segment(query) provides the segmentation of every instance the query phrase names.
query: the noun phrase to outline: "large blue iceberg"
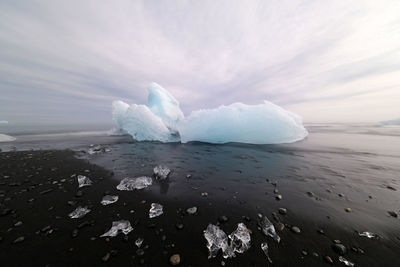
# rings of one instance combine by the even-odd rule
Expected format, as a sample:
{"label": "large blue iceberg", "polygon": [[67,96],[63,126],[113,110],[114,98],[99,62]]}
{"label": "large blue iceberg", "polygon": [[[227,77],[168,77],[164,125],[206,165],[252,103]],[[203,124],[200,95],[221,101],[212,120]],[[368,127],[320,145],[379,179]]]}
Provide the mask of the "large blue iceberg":
{"label": "large blue iceberg", "polygon": [[308,134],[302,123],[301,117],[278,106],[268,101],[257,105],[246,105],[242,103],[236,103],[226,106],[221,106],[215,109],[206,109],[195,111],[185,118],[179,106],[179,102],[167,91],[156,83],[152,83],[149,89],[148,103],[145,105],[129,104],[119,101],[113,101],[113,118],[123,132],[130,134],[136,141],[182,142],[199,141],[211,143],[221,143],[236,142],[256,144],[268,144],[289,143],[304,139]]}

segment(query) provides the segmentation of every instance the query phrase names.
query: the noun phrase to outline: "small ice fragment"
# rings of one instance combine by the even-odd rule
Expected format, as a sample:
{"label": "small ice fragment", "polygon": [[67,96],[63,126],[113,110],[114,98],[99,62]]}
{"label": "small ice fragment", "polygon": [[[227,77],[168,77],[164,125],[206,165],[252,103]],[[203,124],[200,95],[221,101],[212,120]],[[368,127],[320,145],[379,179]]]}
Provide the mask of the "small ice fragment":
{"label": "small ice fragment", "polygon": [[155,167],[154,167],[153,171],[156,178],[162,180],[166,179],[170,173],[171,172],[169,168],[163,165],[159,165]]}
{"label": "small ice fragment", "polygon": [[280,242],[280,238],[276,232],[274,227],[267,217],[268,216],[262,216],[264,217],[260,219],[259,224],[264,234],[271,237],[278,243]]}
{"label": "small ice fragment", "polygon": [[78,179],[79,188],[86,186],[88,186],[92,185],[93,182],[87,177],[82,175],[78,175],[77,179]]}
{"label": "small ice fragment", "polygon": [[69,214],[69,217],[74,219],[79,218],[81,218],[91,211],[91,210],[86,207],[82,207],[81,206],[77,207],[74,211]]}
{"label": "small ice fragment", "polygon": [[117,202],[119,198],[117,195],[105,195],[102,200],[101,203],[103,205],[107,205]]}
{"label": "small ice fragment", "polygon": [[354,266],[354,263],[353,263],[341,256],[339,256],[339,261],[343,263],[347,266],[352,267]]}
{"label": "small ice fragment", "polygon": [[135,244],[138,248],[140,248],[144,240],[144,239],[140,237],[136,239]]}
{"label": "small ice fragment", "polygon": [[358,234],[360,235],[358,236],[370,238],[374,238],[378,236],[377,235],[371,232],[363,232]]}
{"label": "small ice fragment", "polygon": [[133,230],[133,229],[129,221],[127,220],[118,220],[120,221],[116,221],[112,222],[112,226],[111,229],[99,237],[105,237],[109,236],[110,237],[114,237],[116,236],[121,232],[126,235]]}
{"label": "small ice fragment", "polygon": [[242,253],[246,251],[250,248],[250,239],[251,241],[250,233],[246,226],[242,223],[239,223],[236,230],[233,232],[228,236],[231,241],[231,247],[234,253],[235,252]]}
{"label": "small ice fragment", "polygon": [[131,191],[135,189],[142,189],[147,187],[151,185],[152,183],[152,179],[151,177],[143,176],[142,177],[132,178],[124,178],[117,187],[118,190],[127,191]]}
{"label": "small ice fragment", "polygon": [[95,154],[102,152],[106,151],[105,150],[101,145],[95,145],[97,146],[92,146],[92,147],[88,149],[88,154],[92,155]]}
{"label": "small ice fragment", "polygon": [[152,203],[151,206],[150,210],[149,211],[149,218],[152,218],[157,217],[163,214],[163,206],[160,204],[156,203]]}
{"label": "small ice fragment", "polygon": [[266,256],[269,262],[272,263],[272,261],[269,256],[268,250],[268,246],[267,242],[263,242],[262,244],[261,242],[261,248]]}
{"label": "small ice fragment", "polygon": [[187,209],[187,213],[192,215],[196,213],[197,211],[197,207],[192,207]]}
{"label": "small ice fragment", "polygon": [[209,254],[208,259],[216,257],[217,253],[218,253],[219,249],[222,249],[223,255],[224,258],[228,258],[236,256],[235,255],[232,249],[228,244],[228,238],[224,231],[219,228],[218,226],[211,224],[209,224],[206,230],[203,231],[205,237],[207,241],[207,247],[209,251]]}

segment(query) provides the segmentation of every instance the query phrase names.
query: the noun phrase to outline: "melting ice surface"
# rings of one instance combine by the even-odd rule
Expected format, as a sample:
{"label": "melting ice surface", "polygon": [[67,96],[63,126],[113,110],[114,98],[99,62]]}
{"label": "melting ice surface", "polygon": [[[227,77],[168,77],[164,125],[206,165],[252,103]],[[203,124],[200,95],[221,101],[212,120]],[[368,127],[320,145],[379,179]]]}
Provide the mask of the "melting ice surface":
{"label": "melting ice surface", "polygon": [[294,142],[305,138],[308,134],[302,123],[301,117],[280,107],[268,101],[258,105],[248,105],[237,103],[212,109],[207,109],[195,111],[185,118],[179,106],[179,102],[166,90],[157,84],[153,82],[149,88],[149,95],[147,105],[128,104],[121,101],[113,101],[113,118],[120,128],[131,135],[136,141],[184,142],[197,141],[216,143],[239,142],[257,144],[273,144]]}
{"label": "melting ice surface", "polygon": [[129,221],[127,220],[118,220],[120,221],[116,221],[112,222],[112,226],[111,229],[102,235],[100,236],[103,237],[108,237],[106,236],[114,237],[116,236],[121,232],[126,235],[133,230]]}
{"label": "melting ice surface", "polygon": [[142,189],[147,187],[152,184],[152,179],[151,177],[141,176],[143,177],[131,178],[124,178],[117,187],[118,190],[125,191],[131,191],[135,189]]}

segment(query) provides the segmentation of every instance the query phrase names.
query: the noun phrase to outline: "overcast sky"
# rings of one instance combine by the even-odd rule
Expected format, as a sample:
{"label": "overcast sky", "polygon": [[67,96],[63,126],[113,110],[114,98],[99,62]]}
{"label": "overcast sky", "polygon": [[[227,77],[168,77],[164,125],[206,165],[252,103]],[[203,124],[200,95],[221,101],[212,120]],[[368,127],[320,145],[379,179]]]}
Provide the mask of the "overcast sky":
{"label": "overcast sky", "polygon": [[148,83],[155,81],[168,90],[178,99],[185,114],[200,108],[212,108],[236,102],[251,104],[260,103],[265,99],[273,102],[301,115],[306,122],[372,122],[400,117],[400,1],[367,0],[337,1],[309,0],[215,1],[148,1],[99,1],[66,1],[48,0],[35,1],[1,0],[0,8],[0,119],[12,122],[111,122],[111,101],[118,99],[133,103],[146,103]]}

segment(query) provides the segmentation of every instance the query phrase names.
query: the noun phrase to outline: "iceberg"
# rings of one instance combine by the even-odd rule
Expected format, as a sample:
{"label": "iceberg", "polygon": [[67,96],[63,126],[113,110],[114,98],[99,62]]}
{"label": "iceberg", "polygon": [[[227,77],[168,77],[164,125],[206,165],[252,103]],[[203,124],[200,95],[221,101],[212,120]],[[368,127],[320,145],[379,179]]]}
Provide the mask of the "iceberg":
{"label": "iceberg", "polygon": [[16,140],[17,139],[13,137],[8,135],[2,134],[0,134],[0,142],[11,142]]}
{"label": "iceberg", "polygon": [[186,142],[197,141],[221,144],[231,142],[237,142],[255,144],[274,144],[295,142],[303,139],[309,134],[303,125],[301,117],[268,101],[257,105],[248,105],[241,103],[237,103],[212,109],[205,109],[194,111],[186,118],[179,106],[179,102],[166,90],[156,83],[152,83],[149,89],[148,101],[146,105],[134,104],[130,105],[121,101],[113,101],[113,118],[121,131],[130,134],[136,141]]}
{"label": "iceberg", "polygon": [[386,126],[400,125],[400,118],[396,119],[384,121],[381,121],[380,124]]}

